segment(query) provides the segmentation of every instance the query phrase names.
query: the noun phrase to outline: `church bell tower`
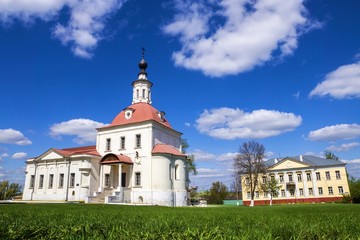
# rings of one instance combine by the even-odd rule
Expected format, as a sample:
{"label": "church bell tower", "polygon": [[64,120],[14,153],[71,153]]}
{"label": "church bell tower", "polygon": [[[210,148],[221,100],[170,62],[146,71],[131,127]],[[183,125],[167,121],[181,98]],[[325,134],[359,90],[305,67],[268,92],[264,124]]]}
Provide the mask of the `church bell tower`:
{"label": "church bell tower", "polygon": [[151,104],[152,103],[151,98],[151,90],[152,84],[147,78],[147,74],[146,69],[148,65],[144,58],[144,54],[145,50],[146,49],[142,48],[142,59],[139,63],[138,65],[140,69],[140,71],[138,74],[138,79],[132,82],[133,90],[133,95],[132,104],[139,103],[141,103],[139,102]]}

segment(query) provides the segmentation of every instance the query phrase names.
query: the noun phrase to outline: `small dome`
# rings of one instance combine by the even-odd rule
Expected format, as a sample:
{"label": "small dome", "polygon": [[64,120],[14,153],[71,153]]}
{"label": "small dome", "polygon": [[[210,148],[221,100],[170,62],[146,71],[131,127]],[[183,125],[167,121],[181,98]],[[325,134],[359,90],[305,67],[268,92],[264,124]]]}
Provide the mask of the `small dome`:
{"label": "small dome", "polygon": [[144,57],[139,63],[138,65],[140,69],[140,70],[144,70],[145,71],[148,66],[147,62],[144,60]]}

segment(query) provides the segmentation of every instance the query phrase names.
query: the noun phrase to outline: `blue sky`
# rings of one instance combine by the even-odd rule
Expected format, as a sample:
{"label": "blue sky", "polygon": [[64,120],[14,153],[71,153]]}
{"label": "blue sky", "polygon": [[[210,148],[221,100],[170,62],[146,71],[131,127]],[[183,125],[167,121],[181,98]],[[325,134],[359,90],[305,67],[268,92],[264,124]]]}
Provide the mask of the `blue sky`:
{"label": "blue sky", "polygon": [[166,117],[175,129],[183,133],[190,145],[188,152],[195,155],[199,175],[191,176],[192,184],[207,190],[213,181],[221,181],[230,185],[233,179],[231,170],[233,158],[243,141],[256,140],[265,146],[268,158],[309,154],[321,156],[326,149],[332,151],[344,161],[351,176],[360,178],[360,27],[359,2],[355,0],[341,1],[319,1],[243,0],[196,1],[182,0],[125,1],[119,0],[60,0],[56,1],[26,0],[12,1],[0,0],[0,98],[0,180],[8,179],[23,184],[25,159],[39,155],[52,147],[63,148],[95,144],[95,128],[109,123],[122,109],[131,104],[132,94],[131,83],[137,76],[142,47],[146,48],[145,57],[148,63],[148,79],[154,83],[152,90],[153,107],[166,112]]}

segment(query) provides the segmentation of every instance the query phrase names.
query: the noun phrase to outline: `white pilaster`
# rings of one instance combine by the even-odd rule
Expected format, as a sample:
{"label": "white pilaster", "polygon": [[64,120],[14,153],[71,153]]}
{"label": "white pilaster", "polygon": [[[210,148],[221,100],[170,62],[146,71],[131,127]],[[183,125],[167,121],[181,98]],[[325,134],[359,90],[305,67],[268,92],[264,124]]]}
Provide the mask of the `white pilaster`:
{"label": "white pilaster", "polygon": [[100,165],[100,176],[99,174],[100,181],[100,185],[98,189],[98,192],[102,192],[103,188],[103,165]]}
{"label": "white pilaster", "polygon": [[118,167],[118,182],[117,191],[121,191],[122,175],[122,164],[119,164]]}
{"label": "white pilaster", "polygon": [[307,179],[306,172],[304,171],[302,171],[303,182],[304,190],[303,188],[304,192],[304,196],[306,197],[310,196],[309,195],[307,184]]}
{"label": "white pilaster", "polygon": [[318,197],[317,183],[316,174],[314,170],[311,170],[312,179],[313,191],[313,195],[316,197]]}

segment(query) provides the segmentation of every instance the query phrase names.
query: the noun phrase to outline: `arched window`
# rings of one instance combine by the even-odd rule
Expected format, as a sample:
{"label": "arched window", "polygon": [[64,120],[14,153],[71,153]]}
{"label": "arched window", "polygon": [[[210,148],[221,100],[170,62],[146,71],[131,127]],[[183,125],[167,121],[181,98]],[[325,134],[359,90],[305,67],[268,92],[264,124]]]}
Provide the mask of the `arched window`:
{"label": "arched window", "polygon": [[180,178],[180,169],[178,164],[176,164],[175,167],[175,180],[179,180]]}

